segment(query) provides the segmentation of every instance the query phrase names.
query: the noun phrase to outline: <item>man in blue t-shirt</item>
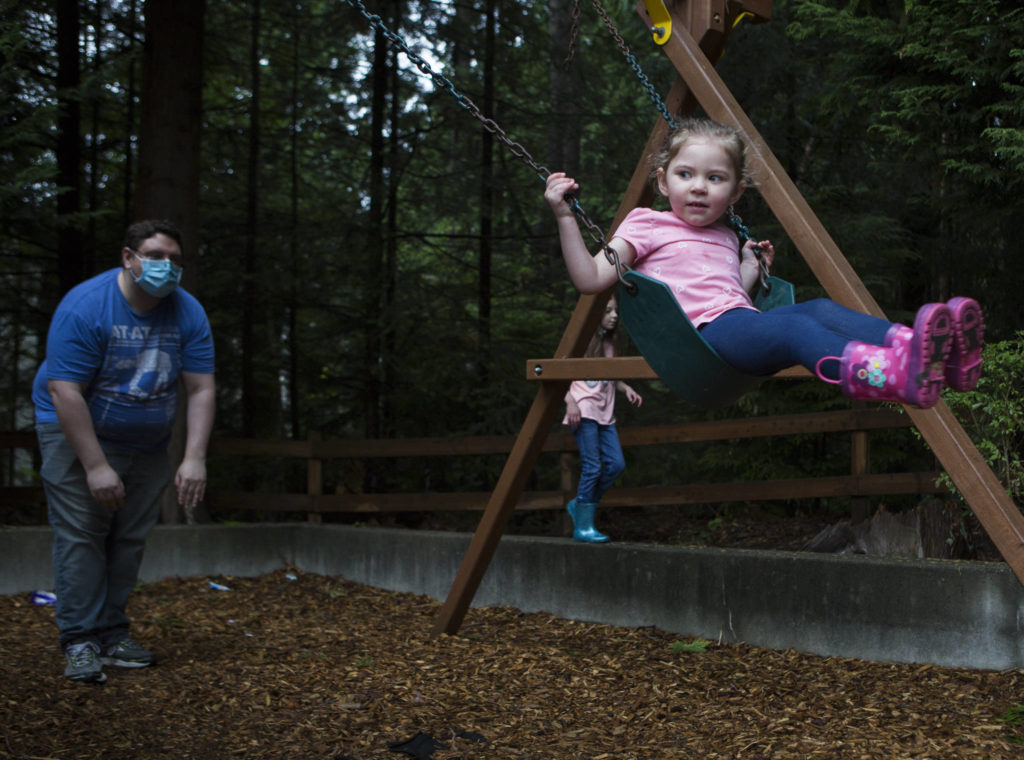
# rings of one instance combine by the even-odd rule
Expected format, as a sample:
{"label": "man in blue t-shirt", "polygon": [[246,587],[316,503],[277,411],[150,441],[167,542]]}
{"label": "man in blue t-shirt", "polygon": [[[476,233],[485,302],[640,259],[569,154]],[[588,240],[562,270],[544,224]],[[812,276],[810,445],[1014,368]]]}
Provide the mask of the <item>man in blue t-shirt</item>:
{"label": "man in blue t-shirt", "polygon": [[180,377],[187,397],[185,452],[174,476],[179,504],[191,510],[203,499],[206,482],[206,451],[215,409],[214,352],[211,330],[204,310],[194,297],[177,286],[182,272],[182,243],[179,231],[167,221],[143,221],[129,226],[121,253],[122,265],[79,284],[65,295],[55,313],[48,333],[46,356],[35,377],[33,397],[42,462],[41,472],[54,539],[53,552],[57,623],[66,661],[65,675],[75,681],[104,682],[103,664],[142,668],[155,663],[157,657],[130,639],[126,604],[138,578],[146,537],[157,520],[161,494],[173,475],[167,449],[176,412]]}

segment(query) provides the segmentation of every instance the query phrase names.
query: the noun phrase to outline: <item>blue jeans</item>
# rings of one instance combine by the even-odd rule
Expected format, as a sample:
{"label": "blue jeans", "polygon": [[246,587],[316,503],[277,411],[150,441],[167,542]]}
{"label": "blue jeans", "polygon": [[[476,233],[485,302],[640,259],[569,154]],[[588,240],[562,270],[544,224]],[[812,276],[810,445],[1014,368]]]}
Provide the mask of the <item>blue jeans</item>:
{"label": "blue jeans", "polygon": [[41,473],[53,535],[53,560],[57,621],[61,646],[89,640],[103,647],[122,639],[128,632],[131,623],[124,610],[137,580],[146,538],[158,518],[160,496],[171,478],[171,466],[166,451],[141,452],[103,448],[110,466],[120,475],[125,488],[125,502],[117,511],[110,511],[96,502],[88,487],[84,469],[58,424],[39,424],[37,433],[43,461]]}
{"label": "blue jeans", "polygon": [[[762,312],[745,309],[736,309],[726,312],[701,328],[701,335],[729,364],[742,372],[753,375],[767,375],[795,365],[802,365],[813,373],[820,359],[827,356],[841,356],[847,343],[855,341],[882,346],[886,334],[893,322],[852,310],[828,299],[820,298]],[[834,380],[838,378],[838,363],[826,361],[821,368],[824,374]]]}
{"label": "blue jeans", "polygon": [[625,462],[615,424],[603,425],[593,420],[584,418],[574,432],[581,461],[581,469],[577,492],[577,500],[584,503],[599,503],[606,492],[625,469]]}

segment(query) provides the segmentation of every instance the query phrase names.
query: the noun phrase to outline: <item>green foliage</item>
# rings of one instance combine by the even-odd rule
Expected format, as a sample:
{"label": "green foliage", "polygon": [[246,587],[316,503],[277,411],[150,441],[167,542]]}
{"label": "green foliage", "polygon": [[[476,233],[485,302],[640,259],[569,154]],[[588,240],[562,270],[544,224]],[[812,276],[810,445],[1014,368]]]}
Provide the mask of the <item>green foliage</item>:
{"label": "green foliage", "polygon": [[787,31],[792,39],[817,51],[817,79],[827,87],[812,86],[813,98],[800,95],[814,111],[804,132],[809,145],[844,140],[846,151],[828,151],[832,167],[841,171],[849,208],[861,219],[872,217],[892,226],[889,240],[873,251],[854,248],[847,252],[860,274],[885,273],[874,282],[888,296],[881,302],[896,319],[902,310],[957,293],[984,293],[993,331],[1005,338],[1017,325],[1016,297],[997,285],[1012,275],[1014,219],[1007,213],[1008,199],[1018,195],[1022,181],[1021,145],[1024,140],[1024,115],[1019,94],[1024,84],[1020,41],[1024,36],[1024,8],[1004,0],[961,2],[924,0],[903,4],[830,3],[817,0],[792,0]]}
{"label": "green foliage", "polygon": [[670,645],[670,650],[674,653],[678,654],[687,653],[704,653],[714,642],[699,638],[688,641],[677,641]]}
{"label": "green foliage", "polygon": [[1009,708],[999,715],[997,719],[999,721],[1012,729],[1006,736],[1007,741],[1017,744],[1024,744],[1024,735],[1021,734],[1021,726],[1024,726],[1024,705],[1018,704]]}
{"label": "green foliage", "polygon": [[161,627],[171,629],[178,629],[185,628],[186,624],[183,619],[173,616],[155,616],[152,621]]}
{"label": "green foliage", "polygon": [[[1019,331],[1013,339],[986,345],[983,351],[983,374],[974,390],[967,392],[944,391],[944,399],[964,427],[986,461],[1018,504],[1024,503],[1024,400],[1024,389],[1021,385],[1021,379],[1024,375],[1024,331]],[[955,489],[948,475],[943,475],[945,485]]]}
{"label": "green foliage", "polygon": [[1009,708],[999,716],[999,721],[1013,726],[1024,725],[1024,705],[1017,704]]}

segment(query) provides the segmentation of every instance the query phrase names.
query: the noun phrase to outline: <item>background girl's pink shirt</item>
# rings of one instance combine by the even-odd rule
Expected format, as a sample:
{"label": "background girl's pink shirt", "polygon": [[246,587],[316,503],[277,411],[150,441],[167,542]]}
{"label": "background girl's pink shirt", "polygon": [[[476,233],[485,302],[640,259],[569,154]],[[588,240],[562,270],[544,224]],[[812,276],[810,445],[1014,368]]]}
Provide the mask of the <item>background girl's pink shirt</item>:
{"label": "background girl's pink shirt", "polygon": [[726,311],[737,308],[754,309],[750,298],[743,288],[739,267],[740,261],[738,237],[721,223],[708,227],[696,227],[689,225],[673,213],[645,208],[636,208],[630,212],[616,231],[614,236],[630,242],[638,254],[633,269],[666,283],[694,326],[698,327],[712,321]]}
{"label": "background girl's pink shirt", "polygon": [[[601,380],[576,380],[571,383],[568,393],[576,402],[580,409],[581,417],[593,420],[602,425],[615,423],[614,410],[616,386],[615,381]],[[615,354],[611,340],[604,340],[604,353],[606,357],[611,357]],[[569,425],[568,414],[563,420],[563,424]]]}

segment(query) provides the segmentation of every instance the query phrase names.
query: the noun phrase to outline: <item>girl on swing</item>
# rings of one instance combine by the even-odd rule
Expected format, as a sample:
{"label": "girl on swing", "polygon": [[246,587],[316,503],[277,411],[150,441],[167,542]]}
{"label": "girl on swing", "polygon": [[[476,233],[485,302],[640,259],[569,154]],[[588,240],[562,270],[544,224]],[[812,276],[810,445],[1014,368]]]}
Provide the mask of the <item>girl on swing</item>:
{"label": "girl on swing", "polygon": [[[944,383],[957,391],[973,389],[980,377],[983,322],[981,307],[974,299],[959,297],[947,302],[922,305],[910,327],[858,312],[822,298],[760,312],[753,307],[749,294],[759,280],[758,248],[769,267],[775,254],[771,241],[747,241],[740,250],[737,235],[721,221],[752,181],[746,168],[744,139],[736,129],[704,118],[683,121],[668,137],[664,149],[654,156],[652,178],[670,205],[670,212],[638,207],[628,214],[609,243],[624,264],[666,283],[695,327],[722,358],[744,374],[767,375],[799,363],[827,383],[838,384],[847,398],[896,401],[927,409],[937,403]],[[604,255],[590,256],[573,213],[564,196],[578,188],[577,182],[558,171],[547,178],[545,197],[556,217],[563,254],[572,283],[583,293],[599,293],[617,282],[616,268]]]}

